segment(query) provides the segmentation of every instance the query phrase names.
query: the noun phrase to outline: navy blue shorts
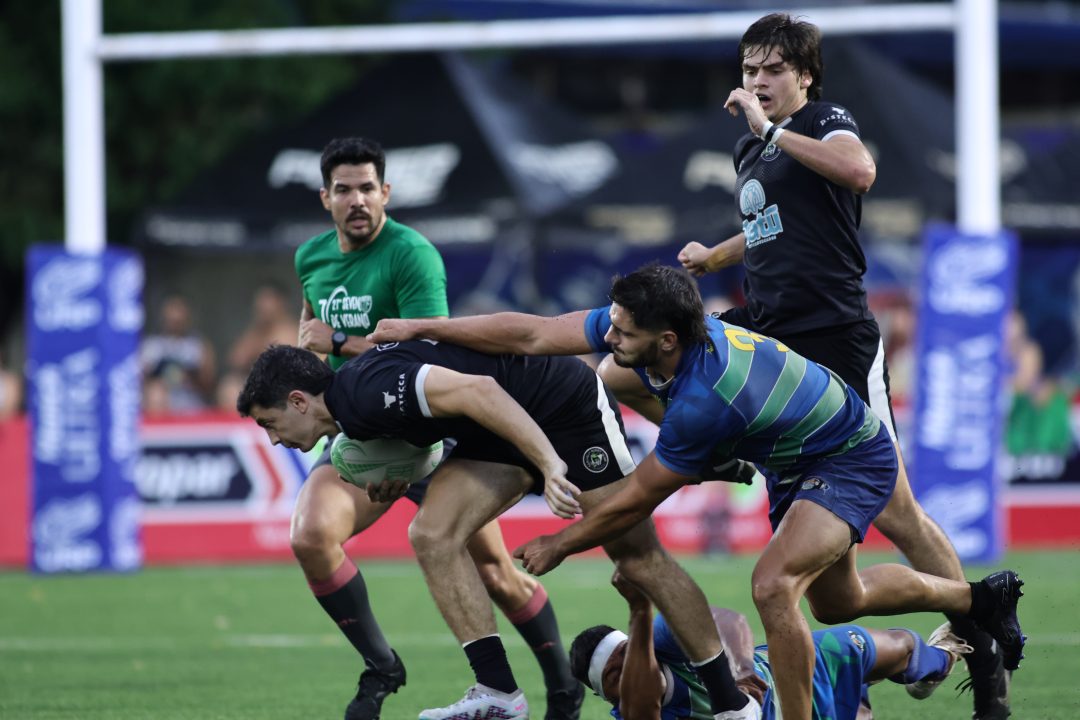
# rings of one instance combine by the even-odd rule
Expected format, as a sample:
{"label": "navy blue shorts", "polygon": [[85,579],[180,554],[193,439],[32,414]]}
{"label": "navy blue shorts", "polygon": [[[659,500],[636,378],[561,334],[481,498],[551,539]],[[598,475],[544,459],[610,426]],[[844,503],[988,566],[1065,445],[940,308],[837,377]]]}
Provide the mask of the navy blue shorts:
{"label": "navy blue shorts", "polygon": [[876,436],[843,453],[796,465],[779,478],[771,473],[767,475],[770,506],[770,520],[774,533],[794,500],[809,500],[825,508],[849,524],[852,529],[854,542],[862,542],[871,523],[884,508],[891,497],[897,480],[898,462],[896,453],[887,429],[882,424]]}

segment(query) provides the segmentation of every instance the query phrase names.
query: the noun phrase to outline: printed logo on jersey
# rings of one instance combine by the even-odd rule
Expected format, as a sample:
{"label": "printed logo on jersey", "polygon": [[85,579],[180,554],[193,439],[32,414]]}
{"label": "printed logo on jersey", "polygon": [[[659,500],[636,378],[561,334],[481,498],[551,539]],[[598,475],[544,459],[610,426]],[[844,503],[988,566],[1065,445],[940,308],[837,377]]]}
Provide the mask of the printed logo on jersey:
{"label": "printed logo on jersey", "polygon": [[320,320],[336,329],[371,329],[370,314],[373,302],[371,295],[351,296],[345,286],[338,286],[333,290],[328,298],[318,300]]}
{"label": "printed logo on jersey", "polygon": [[803,481],[800,489],[804,491],[815,490],[819,490],[823,492],[827,492],[830,486],[822,478],[810,478]]}
{"label": "printed logo on jersey", "polygon": [[747,248],[751,248],[773,240],[784,231],[777,204],[765,206],[766,199],[764,189],[759,180],[753,179],[746,183],[740,193],[740,208],[742,215],[751,217],[743,221],[743,230],[745,235]]}
{"label": "printed logo on jersey", "polygon": [[761,159],[766,162],[771,162],[780,156],[782,150],[774,143],[770,143],[766,145],[761,154]]}
{"label": "printed logo on jersey", "polygon": [[819,126],[824,127],[829,124],[834,123],[838,123],[855,127],[855,122],[851,115],[843,108],[835,106],[831,106],[831,113],[819,120]]}
{"label": "printed logo on jersey", "polygon": [[384,351],[392,349],[398,346],[399,342],[393,342],[389,343],[383,343],[376,345],[377,351]]}
{"label": "printed logo on jersey", "polygon": [[866,640],[863,636],[853,630],[849,630],[848,634],[851,641],[859,652],[861,653],[865,652]]}
{"label": "printed logo on jersey", "polygon": [[593,446],[586,450],[582,458],[583,464],[588,471],[595,473],[601,473],[609,466],[609,456],[605,449],[598,446]]}
{"label": "printed logo on jersey", "polygon": [[396,388],[391,391],[382,391],[384,406],[385,411],[396,405],[398,410],[401,414],[405,414],[405,402],[406,380],[405,373],[399,374]]}

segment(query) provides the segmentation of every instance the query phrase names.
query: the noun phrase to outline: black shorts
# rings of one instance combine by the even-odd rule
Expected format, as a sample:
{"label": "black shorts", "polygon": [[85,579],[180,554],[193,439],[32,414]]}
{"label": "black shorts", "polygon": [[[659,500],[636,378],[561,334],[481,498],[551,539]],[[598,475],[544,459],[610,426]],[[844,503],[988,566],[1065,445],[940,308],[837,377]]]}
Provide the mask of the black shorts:
{"label": "black shorts", "polygon": [[[846,325],[822,328],[806,332],[774,337],[802,356],[830,369],[852,388],[870,407],[887,428],[892,440],[896,442],[895,422],[892,413],[888,372],[880,330],[874,318]],[[747,325],[750,316],[744,307],[737,307],[719,314],[721,320],[753,330],[757,329]]]}
{"label": "black shorts", "polygon": [[[581,490],[586,491],[616,482],[632,472],[635,466],[628,446],[618,404],[613,396],[597,375],[595,388],[587,411],[560,418],[557,423],[541,426],[558,454],[568,466],[567,479]],[[460,442],[449,455],[453,457],[513,465],[526,469],[535,481],[530,492],[538,494],[543,493],[543,478],[537,469],[510,443],[498,439],[493,442]]]}
{"label": "black shorts", "polygon": [[[568,466],[567,479],[581,490],[586,491],[616,482],[632,472],[635,466],[627,443],[618,403],[599,377],[594,375],[596,383],[586,390],[591,396],[588,403],[580,403],[586,410],[561,417],[555,422],[542,427],[557,453]],[[534,480],[530,493],[542,494],[544,488],[542,475],[513,445],[499,438],[482,441],[444,439],[444,459],[459,458],[517,466],[527,470]],[[417,505],[421,504],[430,480],[429,476],[410,485],[405,496]],[[330,463],[330,441],[312,468]]]}

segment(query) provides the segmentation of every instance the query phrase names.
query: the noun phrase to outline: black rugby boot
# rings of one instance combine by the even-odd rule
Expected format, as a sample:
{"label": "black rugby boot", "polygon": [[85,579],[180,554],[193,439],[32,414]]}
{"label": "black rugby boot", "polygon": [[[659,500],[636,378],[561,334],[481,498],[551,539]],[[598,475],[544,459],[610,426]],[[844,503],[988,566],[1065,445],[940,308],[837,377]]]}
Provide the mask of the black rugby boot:
{"label": "black rugby boot", "polygon": [[[1003,663],[1005,670],[1015,670],[1023,656],[1023,648],[1026,638],[1022,632],[1016,612],[1019,599],[1023,594],[1021,587],[1024,583],[1014,571],[1004,570],[991,574],[978,583],[972,583],[973,600],[971,617],[996,640],[1003,654]],[[976,592],[981,596],[977,602],[975,596]]]}
{"label": "black rugby boot", "polygon": [[581,709],[585,694],[584,686],[575,680],[573,689],[550,692],[547,696],[547,707],[544,720],[579,720]]}
{"label": "black rugby boot", "polygon": [[356,695],[346,708],[344,716],[345,720],[379,720],[382,704],[387,697],[406,684],[406,670],[397,652],[393,651],[395,664],[388,671],[369,667],[360,676]]}

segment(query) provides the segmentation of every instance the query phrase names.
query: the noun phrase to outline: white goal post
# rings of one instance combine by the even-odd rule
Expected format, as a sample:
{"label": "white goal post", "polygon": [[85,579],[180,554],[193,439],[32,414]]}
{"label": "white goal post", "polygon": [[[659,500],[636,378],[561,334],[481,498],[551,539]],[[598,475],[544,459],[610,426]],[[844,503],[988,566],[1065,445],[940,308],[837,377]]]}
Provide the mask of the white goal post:
{"label": "white goal post", "polygon": [[[101,0],[62,0],[65,227],[65,245],[70,252],[101,253],[106,242],[103,66],[105,62],[300,54],[348,54],[580,46],[736,39],[766,11],[509,21],[400,24],[396,25],[157,33],[102,34]],[[884,5],[788,10],[818,25],[825,35],[899,33],[930,30],[954,32],[956,39],[957,224],[962,232],[986,234],[1000,230],[999,128],[996,0],[958,0],[954,3]]]}

